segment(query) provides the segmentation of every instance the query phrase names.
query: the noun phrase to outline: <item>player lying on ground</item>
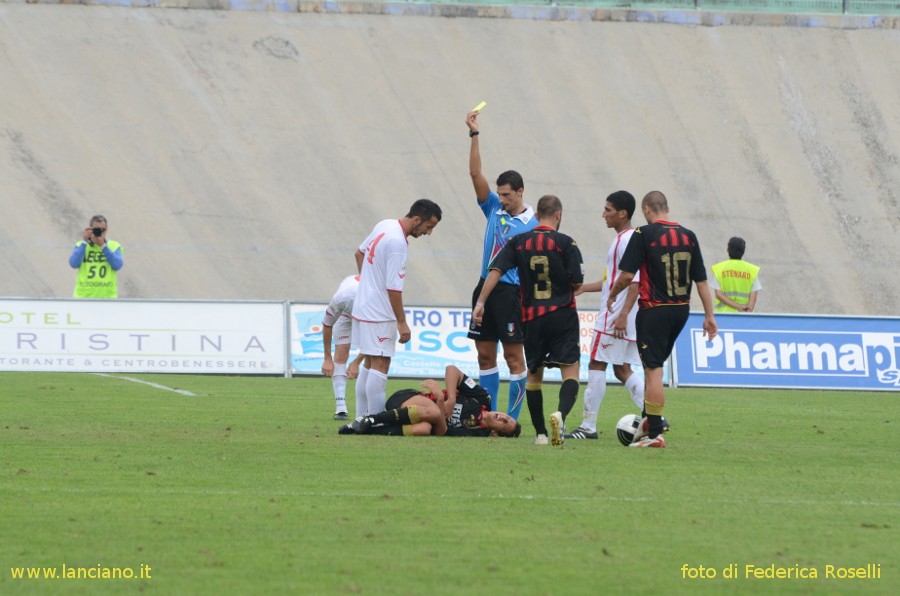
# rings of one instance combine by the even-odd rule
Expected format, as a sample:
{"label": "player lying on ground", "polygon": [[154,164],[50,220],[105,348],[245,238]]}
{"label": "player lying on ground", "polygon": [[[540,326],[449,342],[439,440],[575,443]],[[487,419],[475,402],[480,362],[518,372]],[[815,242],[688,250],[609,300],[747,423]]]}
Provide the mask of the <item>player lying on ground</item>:
{"label": "player lying on ground", "polygon": [[376,434],[396,436],[497,436],[518,437],[522,427],[509,415],[489,410],[491,395],[454,365],[448,365],[445,372],[445,390],[434,380],[423,381],[422,385],[427,391],[406,389],[395,392],[387,401],[385,411],[373,416],[359,418],[352,423],[340,427],[339,434]]}

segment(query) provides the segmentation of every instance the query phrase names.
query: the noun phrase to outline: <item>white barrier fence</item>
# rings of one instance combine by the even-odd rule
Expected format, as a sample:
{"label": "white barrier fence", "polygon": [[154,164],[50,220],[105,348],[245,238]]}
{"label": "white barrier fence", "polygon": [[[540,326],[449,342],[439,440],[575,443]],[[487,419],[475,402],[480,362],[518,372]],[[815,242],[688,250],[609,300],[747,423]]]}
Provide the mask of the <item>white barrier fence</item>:
{"label": "white barrier fence", "polygon": [[[0,298],[0,371],[175,373],[264,375],[320,375],[323,353],[321,323],[326,305],[269,301],[99,300]],[[727,315],[720,317],[720,336],[711,344],[702,338],[702,317],[694,312],[672,355],[680,385],[731,387],[742,386],[900,391],[900,318],[781,315]],[[406,311],[413,338],[406,344],[399,345],[391,366],[392,377],[441,378],[446,364],[454,364],[474,379],[478,377],[477,356],[473,342],[466,338],[470,314],[469,308],[409,307]],[[581,380],[587,379],[589,347],[596,311],[581,311]],[[559,371],[551,368],[544,379],[558,382]],[[509,378],[502,356],[497,358],[502,378]],[[670,381],[672,367],[667,363],[663,379]],[[606,377],[612,381],[611,366]]]}
{"label": "white barrier fence", "polygon": [[[321,324],[326,304],[272,302],[48,299],[0,298],[0,371],[34,371],[263,374],[268,375],[320,375],[323,353]],[[454,364],[470,376],[478,377],[477,355],[473,343],[466,336],[471,312],[467,308],[411,307],[406,310],[413,337],[410,342],[399,346],[390,371],[393,377],[442,378],[446,364]],[[582,376],[586,381],[589,342],[596,312],[581,312]],[[509,378],[502,354],[498,359],[502,379]],[[547,370],[547,381],[559,380],[558,370]]]}
{"label": "white barrier fence", "polygon": [[3,297],[0,301],[0,371],[114,372],[269,374],[287,373],[287,334],[285,322],[285,304],[280,302],[158,301],[130,300],[20,299]]}
{"label": "white barrier fence", "polygon": [[[472,378],[478,378],[479,370],[474,342],[467,338],[471,312],[468,308],[428,307],[410,307],[405,310],[411,331],[411,341],[398,347],[391,364],[391,375],[397,377],[441,378],[447,365],[452,363]],[[319,374],[323,356],[321,324],[326,304],[301,304],[290,304],[291,356],[292,371],[299,374]],[[596,315],[595,311],[580,312],[581,340],[581,378],[586,382],[590,341]],[[548,369],[545,374],[545,381],[561,381],[558,369]],[[508,379],[508,371],[500,350],[498,357],[501,378]],[[611,366],[608,371],[608,378],[613,379]]]}

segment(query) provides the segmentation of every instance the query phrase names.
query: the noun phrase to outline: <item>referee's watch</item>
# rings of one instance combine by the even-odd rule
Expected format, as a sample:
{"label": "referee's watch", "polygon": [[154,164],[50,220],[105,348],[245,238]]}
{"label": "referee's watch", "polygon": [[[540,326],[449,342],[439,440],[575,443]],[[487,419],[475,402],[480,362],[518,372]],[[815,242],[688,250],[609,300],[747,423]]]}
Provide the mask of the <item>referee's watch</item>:
{"label": "referee's watch", "polygon": [[470,130],[469,133],[468,132],[470,138],[474,137],[480,134],[478,130]]}

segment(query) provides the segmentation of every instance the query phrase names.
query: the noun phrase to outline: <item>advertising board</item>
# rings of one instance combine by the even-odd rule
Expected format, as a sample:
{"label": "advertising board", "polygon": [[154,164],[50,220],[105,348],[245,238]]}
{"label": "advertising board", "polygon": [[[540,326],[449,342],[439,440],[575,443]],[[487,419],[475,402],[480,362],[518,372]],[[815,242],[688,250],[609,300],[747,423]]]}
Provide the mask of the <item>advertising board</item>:
{"label": "advertising board", "polygon": [[718,334],[714,341],[708,343],[702,335],[703,315],[691,312],[687,325],[675,345],[675,380],[678,385],[738,387],[801,388],[870,390],[900,390],[900,318],[877,318],[826,316],[717,314]]}
{"label": "advertising board", "polygon": [[[413,334],[410,342],[398,346],[390,371],[391,377],[442,378],[447,364],[454,364],[466,374],[477,379],[479,370],[474,342],[466,338],[472,312],[466,308],[438,307],[411,307],[406,309],[407,321]],[[324,349],[322,342],[322,321],[326,304],[291,304],[290,310],[292,371],[298,374],[320,374]],[[581,342],[581,381],[587,381],[590,342],[597,313],[593,311],[579,311]],[[502,356],[502,348],[499,348],[498,365],[502,379],[508,379],[508,370]],[[559,369],[548,369],[543,378],[547,381],[560,381]],[[607,377],[613,380],[612,367],[608,367]],[[635,367],[637,373],[643,375],[639,367]],[[667,378],[668,366],[665,373]]]}
{"label": "advertising board", "polygon": [[0,371],[115,372],[267,374],[284,374],[287,360],[284,317],[285,305],[281,302],[149,301],[138,300],[30,299],[0,298]]}

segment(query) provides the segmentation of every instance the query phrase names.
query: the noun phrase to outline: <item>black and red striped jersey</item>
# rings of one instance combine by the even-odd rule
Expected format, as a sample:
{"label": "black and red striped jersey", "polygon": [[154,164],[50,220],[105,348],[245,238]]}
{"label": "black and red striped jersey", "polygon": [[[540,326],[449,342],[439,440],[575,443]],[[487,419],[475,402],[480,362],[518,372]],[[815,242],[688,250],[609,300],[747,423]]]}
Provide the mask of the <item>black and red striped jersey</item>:
{"label": "black and red striped jersey", "polygon": [[526,322],[562,308],[576,308],[572,284],[583,284],[584,270],[582,256],[576,243],[572,238],[549,227],[539,226],[511,238],[488,268],[504,272],[514,267],[518,268],[522,301],[522,323]]}
{"label": "black and red striped jersey", "polygon": [[[457,385],[456,403],[453,411],[447,421],[448,427],[448,435],[455,436],[490,436],[490,430],[480,428],[483,413],[490,410],[491,402],[490,394],[473,380],[464,374]],[[446,389],[443,395],[446,399]]]}
{"label": "black and red striped jersey", "polygon": [[692,283],[706,281],[707,277],[698,240],[693,232],[677,223],[663,220],[658,221],[635,229],[620,263],[620,270],[634,273],[640,270],[639,295],[639,308],[649,308],[661,305],[680,305],[690,303]]}

